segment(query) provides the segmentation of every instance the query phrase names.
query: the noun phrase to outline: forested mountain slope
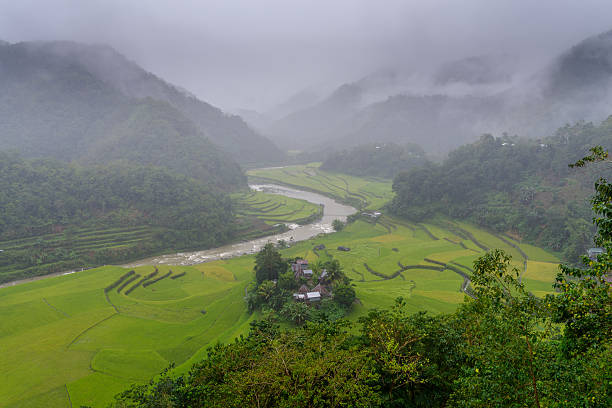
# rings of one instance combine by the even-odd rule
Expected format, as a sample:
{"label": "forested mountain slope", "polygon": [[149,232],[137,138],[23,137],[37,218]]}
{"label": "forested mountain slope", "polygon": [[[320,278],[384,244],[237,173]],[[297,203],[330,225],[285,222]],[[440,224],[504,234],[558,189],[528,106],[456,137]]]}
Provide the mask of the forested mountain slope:
{"label": "forested mountain slope", "polygon": [[[209,184],[230,188],[245,185],[246,180],[236,162],[226,153],[212,143],[198,125],[168,101],[154,99],[134,90],[127,94],[119,85],[115,85],[74,58],[48,49],[47,43],[0,44],[0,120],[1,150],[13,149],[31,157],[50,157],[71,161],[106,163],[110,161],[123,159],[141,164],[161,165],[183,173]],[[159,88],[165,87],[179,95],[179,91],[158,79]],[[219,124],[217,135],[233,134]],[[234,140],[233,144],[248,148],[248,143]],[[87,48],[69,43],[69,47]],[[226,118],[221,112],[210,107],[222,117]],[[152,76],[141,69],[142,75]]]}
{"label": "forested mountain slope", "polygon": [[239,116],[226,114],[219,109],[176,87],[142,68],[110,47],[102,45],[88,45],[70,42],[37,42],[24,45],[30,52],[60,58],[75,66],[81,68],[125,95],[134,98],[144,98],[149,97],[159,101],[167,102],[196,124],[199,129],[215,144],[231,154],[235,160],[246,163],[277,161],[283,156],[271,141],[253,131]]}
{"label": "forested mountain slope", "polygon": [[221,244],[232,238],[235,226],[231,202],[227,196],[194,180],[159,167],[146,167],[127,165],[78,167],[51,160],[25,160],[6,153],[0,153],[0,207],[2,211],[0,224],[0,281],[61,270],[76,266],[102,264],[150,254],[156,251],[194,247],[208,247]]}
{"label": "forested mountain slope", "polygon": [[579,170],[570,170],[567,166],[586,154],[590,146],[601,145],[609,149],[612,145],[612,117],[598,126],[587,123],[581,123],[559,129],[555,135],[538,141],[508,137],[496,138],[490,135],[483,136],[479,142],[461,147],[450,153],[447,160],[440,164],[431,163],[399,174],[394,180],[393,188],[396,194],[390,208],[396,214],[418,220],[441,213],[457,218],[468,219],[484,226],[519,237],[536,244],[557,251],[563,251],[567,259],[576,261],[592,243],[593,231],[591,224],[592,214],[588,200],[593,191],[592,187],[598,174],[610,178],[611,169],[602,164]]}

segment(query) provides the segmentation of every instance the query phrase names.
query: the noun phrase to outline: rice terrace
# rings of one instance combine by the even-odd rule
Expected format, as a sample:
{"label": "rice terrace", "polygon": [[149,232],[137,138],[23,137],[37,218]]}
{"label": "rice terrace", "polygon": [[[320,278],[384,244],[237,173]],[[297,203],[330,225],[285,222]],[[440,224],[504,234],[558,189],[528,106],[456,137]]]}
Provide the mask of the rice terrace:
{"label": "rice terrace", "polygon": [[[175,372],[186,372],[193,363],[206,356],[206,348],[218,342],[229,342],[248,331],[250,321],[259,317],[257,313],[249,314],[244,299],[245,291],[253,279],[253,255],[189,266],[155,265],[130,268],[107,266],[0,289],[0,348],[3,352],[0,368],[3,376],[0,387],[0,400],[9,407],[104,406],[131,383],[144,383],[173,363]],[[371,308],[391,306],[397,297],[404,296],[411,311],[428,311],[434,314],[453,311],[470,290],[468,277],[474,260],[490,248],[501,248],[511,254],[529,291],[539,296],[551,291],[559,260],[552,253],[517,241],[510,236],[494,234],[465,223],[443,218],[423,223],[413,223],[387,216],[384,212],[375,218],[366,213],[340,231],[297,243],[281,251],[284,257],[302,257],[311,262],[337,259],[354,285],[359,303],[348,318],[355,319]],[[392,196],[389,181],[365,179],[321,171],[314,165],[250,171],[255,180],[264,180],[316,191],[359,206],[362,211],[380,209]],[[314,204],[258,192],[237,194],[233,197],[242,216],[253,215],[269,225],[310,219],[320,211]]]}

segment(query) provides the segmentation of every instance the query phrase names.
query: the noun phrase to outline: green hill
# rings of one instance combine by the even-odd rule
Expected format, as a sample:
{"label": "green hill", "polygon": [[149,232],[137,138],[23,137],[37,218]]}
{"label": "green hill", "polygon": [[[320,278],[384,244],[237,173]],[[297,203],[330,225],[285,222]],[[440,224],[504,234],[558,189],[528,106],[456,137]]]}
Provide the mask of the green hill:
{"label": "green hill", "polygon": [[51,58],[60,58],[71,66],[84,70],[114,89],[131,98],[151,98],[155,100],[167,102],[195,124],[204,135],[239,162],[248,164],[279,161],[282,157],[280,150],[269,140],[250,129],[240,117],[224,113],[219,109],[199,99],[190,93],[167,82],[142,68],[109,46],[101,45],[89,45],[63,41],[30,43],[24,44],[31,52]]}
{"label": "green hill", "polygon": [[3,210],[0,225],[0,282],[90,265],[106,264],[144,256],[166,250],[198,247],[203,248],[222,244],[234,237],[235,224],[231,201],[222,193],[186,177],[161,168],[121,165],[102,167],[76,167],[53,161],[28,161],[0,152],[0,206]]}

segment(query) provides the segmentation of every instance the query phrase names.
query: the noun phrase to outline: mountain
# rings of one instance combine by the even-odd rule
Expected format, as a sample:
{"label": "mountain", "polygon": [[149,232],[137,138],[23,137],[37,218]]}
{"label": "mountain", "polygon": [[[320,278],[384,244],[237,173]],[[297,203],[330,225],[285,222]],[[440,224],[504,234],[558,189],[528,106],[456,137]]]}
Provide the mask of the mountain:
{"label": "mountain", "polygon": [[304,89],[292,95],[287,99],[266,112],[266,116],[277,119],[284,117],[300,110],[302,110],[314,105],[322,99],[318,92],[313,89]]}
{"label": "mountain", "polygon": [[209,141],[198,127],[168,102],[145,98],[140,99],[125,94],[70,58],[46,49],[44,43],[21,43],[0,45],[0,134],[2,138],[2,150],[14,149],[30,157],[49,157],[67,161],[106,163],[117,159],[140,164],[162,165],[210,184],[225,188],[245,184],[245,179],[239,166],[231,157]]}
{"label": "mountain", "polygon": [[[449,62],[428,74],[421,73],[395,74],[391,71],[379,72],[355,82],[343,85],[326,99],[307,109],[296,112],[272,124],[266,131],[277,144],[286,148],[296,148],[311,151],[338,149],[374,142],[417,143],[431,153],[444,154],[465,143],[474,142],[484,133],[507,133],[533,137],[541,137],[554,132],[559,126],[581,120],[596,121],[605,119],[612,111],[612,31],[586,39],[551,61],[546,68],[528,75],[519,71],[517,59],[508,55],[476,56]],[[342,94],[351,89],[351,98],[338,98],[336,94]]]}
{"label": "mountain", "polygon": [[[235,159],[247,162],[278,158],[279,151],[266,139],[250,130],[240,118],[228,115],[145,71],[107,46],[92,46],[66,42],[37,42],[0,45],[0,130],[5,149],[16,149],[29,156],[48,156],[66,160],[79,160],[83,156],[105,162],[112,157],[96,153],[96,147],[105,146],[108,152],[109,140],[114,140],[114,159],[131,160],[138,156],[144,165],[164,162],[166,166],[182,172],[188,166],[208,169],[206,173],[194,173],[189,175],[218,184],[245,184],[238,163],[215,145],[225,146]],[[128,137],[127,130],[137,128],[149,141],[141,140],[146,146],[137,146],[135,137],[130,137],[131,148],[142,148],[139,152],[125,148],[123,135]],[[157,156],[145,157],[150,149],[157,149]],[[158,146],[147,147],[156,136]],[[218,183],[214,180],[222,173],[226,175]]]}
{"label": "mountain", "polygon": [[240,163],[250,163],[278,161],[282,154],[271,141],[255,132],[238,116],[227,114],[180,88],[168,83],[130,61],[110,47],[102,45],[87,45],[69,42],[53,42],[51,43],[35,43],[30,46],[44,52],[60,56],[83,68],[125,95],[136,98],[150,97],[156,100],[167,102],[196,124],[203,133],[215,144],[231,154]]}
{"label": "mountain", "polygon": [[325,99],[311,107],[293,113],[273,123],[266,131],[278,145],[286,149],[305,149],[322,144],[334,136],[334,129],[345,126],[346,121],[350,121],[360,106],[363,89],[355,84],[344,84]]}
{"label": "mountain", "polygon": [[516,71],[516,58],[507,54],[489,55],[474,56],[448,62],[442,65],[434,75],[434,80],[436,84],[443,85],[458,83],[463,83],[473,85],[486,84],[507,83],[511,81]]}
{"label": "mountain", "polygon": [[512,70],[509,63],[505,70],[506,74],[487,72],[499,58],[480,57],[463,61],[457,61],[444,65],[439,72],[428,77],[415,71],[386,69],[377,71],[354,82],[342,85],[324,100],[308,108],[293,113],[263,129],[279,146],[288,149],[301,149],[309,151],[337,149],[378,142],[390,142],[399,144],[412,143],[420,144],[430,152],[443,153],[467,141],[475,140],[480,133],[493,130],[484,121],[483,113],[497,116],[501,101],[489,97],[492,93],[509,86],[507,81]]}

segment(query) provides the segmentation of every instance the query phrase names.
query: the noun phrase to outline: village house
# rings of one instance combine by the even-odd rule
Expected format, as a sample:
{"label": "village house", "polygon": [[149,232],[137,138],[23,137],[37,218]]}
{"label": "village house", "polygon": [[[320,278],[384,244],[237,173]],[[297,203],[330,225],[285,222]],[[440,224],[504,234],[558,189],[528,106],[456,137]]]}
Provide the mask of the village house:
{"label": "village house", "polygon": [[299,259],[297,260],[291,264],[291,268],[294,274],[295,279],[298,279],[304,275],[304,271],[309,269],[308,268],[308,260]]}

